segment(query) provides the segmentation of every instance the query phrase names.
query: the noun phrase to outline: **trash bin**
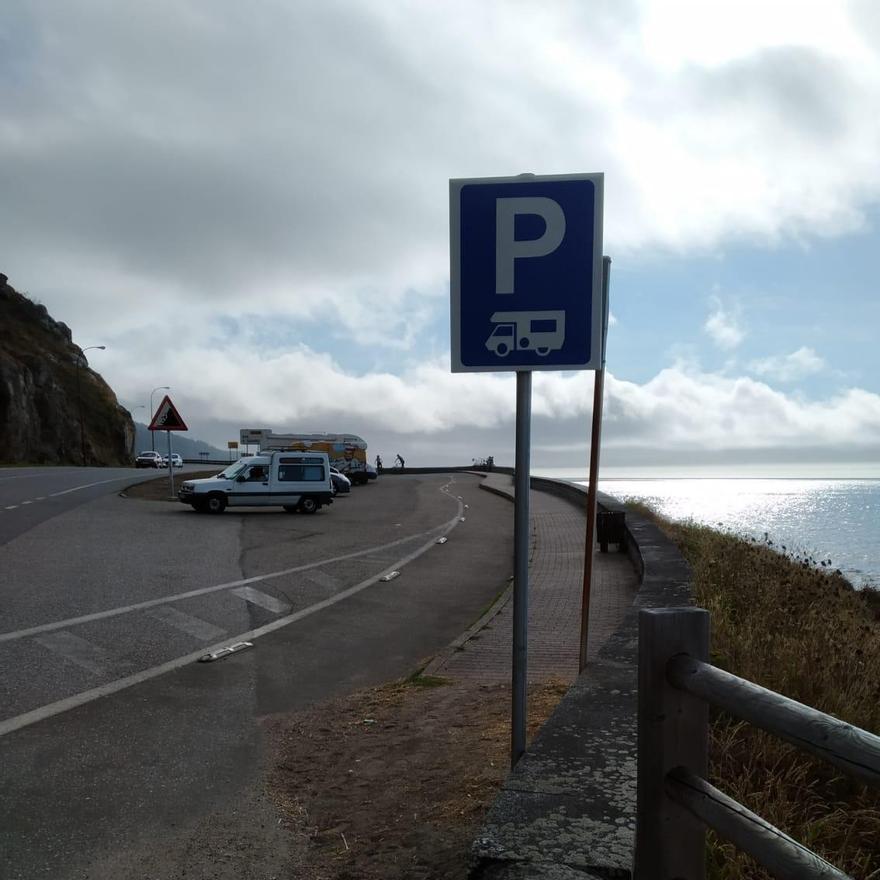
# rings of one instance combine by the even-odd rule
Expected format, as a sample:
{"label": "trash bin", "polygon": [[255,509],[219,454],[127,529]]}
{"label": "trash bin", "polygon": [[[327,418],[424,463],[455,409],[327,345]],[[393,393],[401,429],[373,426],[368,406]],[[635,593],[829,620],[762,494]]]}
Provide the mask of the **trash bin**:
{"label": "trash bin", "polygon": [[608,543],[617,543],[619,551],[626,552],[626,538],[625,511],[611,511],[599,510],[597,514],[597,540],[603,553],[608,552]]}

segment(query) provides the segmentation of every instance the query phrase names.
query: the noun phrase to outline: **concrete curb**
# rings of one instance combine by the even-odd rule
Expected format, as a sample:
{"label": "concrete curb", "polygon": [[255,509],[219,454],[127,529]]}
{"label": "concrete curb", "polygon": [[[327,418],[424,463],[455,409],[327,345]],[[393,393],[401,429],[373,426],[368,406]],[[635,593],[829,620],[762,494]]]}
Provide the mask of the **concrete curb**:
{"label": "concrete curb", "polygon": [[501,611],[512,597],[513,586],[511,577],[511,583],[501,594],[483,615],[469,628],[432,659],[422,671],[422,675],[442,675],[442,665],[457,652],[463,649],[464,645],[475,635],[485,628]]}

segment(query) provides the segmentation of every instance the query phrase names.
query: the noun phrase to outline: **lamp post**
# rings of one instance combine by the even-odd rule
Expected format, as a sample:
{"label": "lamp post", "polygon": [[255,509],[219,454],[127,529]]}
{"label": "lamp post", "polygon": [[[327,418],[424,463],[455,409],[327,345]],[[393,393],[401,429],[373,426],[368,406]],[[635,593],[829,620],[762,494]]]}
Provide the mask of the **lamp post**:
{"label": "lamp post", "polygon": [[79,419],[81,454],[81,460],[84,467],[86,463],[84,425],[81,391],[80,368],[80,359],[85,360],[84,353],[89,350],[105,350],[107,346],[101,345],[95,345],[81,349],[80,354],[76,359],[75,363],[76,375],[76,383]]}
{"label": "lamp post", "polygon": [[[130,451],[133,457],[136,453],[136,448],[137,432],[135,427],[132,438],[132,447]],[[131,412],[133,423],[134,421],[134,416],[135,412],[139,409],[147,409],[147,405],[135,405],[131,407]]]}
{"label": "lamp post", "polygon": [[[170,386],[158,386],[152,390],[150,394],[150,411],[149,411],[151,422],[154,414],[153,405],[153,396],[156,391],[161,390],[170,390]],[[155,452],[155,432],[151,431],[151,449]]]}

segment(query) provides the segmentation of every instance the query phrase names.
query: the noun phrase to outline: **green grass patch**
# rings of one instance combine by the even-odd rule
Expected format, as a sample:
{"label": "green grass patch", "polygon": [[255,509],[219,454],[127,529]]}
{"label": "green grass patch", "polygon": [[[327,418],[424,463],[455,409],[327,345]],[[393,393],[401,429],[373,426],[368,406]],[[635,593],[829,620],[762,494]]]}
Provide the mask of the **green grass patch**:
{"label": "green grass patch", "polygon": [[472,626],[482,619],[512,585],[512,579],[510,579],[505,586],[501,588],[489,602],[484,606],[476,617],[472,625]]}
{"label": "green grass patch", "polygon": [[424,666],[413,672],[402,681],[403,686],[422,688],[435,688],[447,686],[451,683],[449,679],[443,677],[423,674]]}
{"label": "green grass patch", "polygon": [[[694,523],[672,523],[658,517],[643,505],[632,505],[651,518],[675,542],[693,569],[696,602],[711,613],[712,663],[731,672],[876,734],[880,731],[880,594],[873,590],[855,590],[828,560],[816,560],[764,541],[724,533]],[[873,791],[792,746],[720,712],[712,712],[710,778],[718,787],[855,878],[880,878],[880,792]],[[771,876],[734,847],[710,835],[708,873],[713,880],[764,880]]]}

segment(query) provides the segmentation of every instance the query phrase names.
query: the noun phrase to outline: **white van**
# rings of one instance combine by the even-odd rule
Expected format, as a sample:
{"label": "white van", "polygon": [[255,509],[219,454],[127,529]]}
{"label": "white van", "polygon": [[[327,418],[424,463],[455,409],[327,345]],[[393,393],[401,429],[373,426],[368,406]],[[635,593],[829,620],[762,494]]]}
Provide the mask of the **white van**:
{"label": "white van", "polygon": [[332,503],[332,488],[328,455],[324,453],[268,452],[255,456],[242,458],[213,478],[183,481],[177,498],[200,512],[222,513],[227,506],[282,506],[286,512],[316,513],[323,505]]}

